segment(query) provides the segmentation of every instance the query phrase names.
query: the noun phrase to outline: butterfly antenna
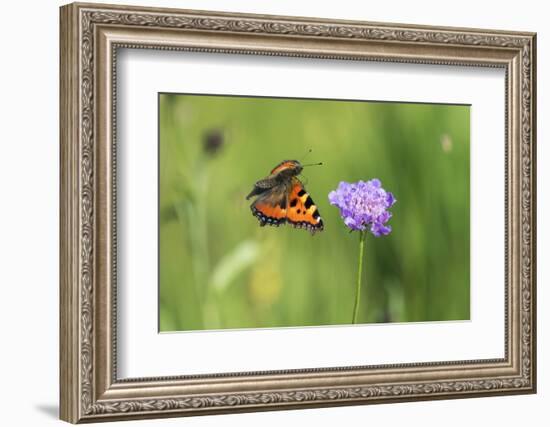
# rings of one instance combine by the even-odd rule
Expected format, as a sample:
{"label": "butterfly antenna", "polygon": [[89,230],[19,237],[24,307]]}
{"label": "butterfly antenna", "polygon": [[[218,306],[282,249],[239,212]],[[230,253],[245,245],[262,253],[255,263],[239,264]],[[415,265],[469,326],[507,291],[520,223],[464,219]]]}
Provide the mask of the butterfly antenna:
{"label": "butterfly antenna", "polygon": [[318,163],[314,163],[302,165],[302,167],[315,166],[319,166],[324,164],[321,162]]}
{"label": "butterfly antenna", "polygon": [[308,155],[312,152],[312,150],[310,147],[302,157],[302,163]]}
{"label": "butterfly antenna", "polygon": [[[318,163],[314,163],[302,165],[302,167],[315,166],[319,166],[324,164],[321,162]],[[307,178],[305,178],[305,176],[301,174],[301,175],[306,182],[307,185]]]}

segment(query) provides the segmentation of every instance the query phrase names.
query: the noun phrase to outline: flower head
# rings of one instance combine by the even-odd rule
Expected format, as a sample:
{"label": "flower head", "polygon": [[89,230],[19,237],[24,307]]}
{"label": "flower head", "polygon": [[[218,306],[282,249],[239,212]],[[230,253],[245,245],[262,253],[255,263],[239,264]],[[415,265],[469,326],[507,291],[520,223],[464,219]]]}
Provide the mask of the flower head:
{"label": "flower head", "polygon": [[354,183],[341,182],[336,190],[329,193],[328,197],[331,204],[337,206],[340,210],[340,214],[343,219],[346,226],[353,230],[364,230],[369,226],[371,231],[375,236],[388,235],[391,231],[391,226],[385,224],[391,218],[391,214],[387,209],[391,207],[396,201],[392,193],[385,191],[381,186],[381,181],[377,179],[373,179],[366,182],[362,181]]}
{"label": "flower head", "polygon": [[213,129],[204,134],[203,141],[203,148],[206,153],[212,156],[216,155],[223,147],[224,143],[224,135],[222,129]]}

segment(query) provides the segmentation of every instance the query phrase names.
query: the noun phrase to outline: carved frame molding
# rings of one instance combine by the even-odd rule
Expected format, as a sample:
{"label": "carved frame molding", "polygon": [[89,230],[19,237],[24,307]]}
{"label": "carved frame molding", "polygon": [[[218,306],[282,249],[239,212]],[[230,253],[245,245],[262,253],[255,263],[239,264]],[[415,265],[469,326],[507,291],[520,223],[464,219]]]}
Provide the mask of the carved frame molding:
{"label": "carved frame molding", "polygon": [[[61,387],[61,419],[76,422],[354,404],[536,392],[535,289],[536,246],[535,125],[535,34],[525,33],[343,21],[85,4],[73,4],[61,7],[61,83],[60,87],[61,183],[60,377]],[[182,377],[117,380],[116,371],[116,55],[118,48],[168,49],[236,54],[273,55],[335,59],[500,67],[506,69],[506,228],[505,232],[506,250],[506,337],[504,359],[263,372]]]}

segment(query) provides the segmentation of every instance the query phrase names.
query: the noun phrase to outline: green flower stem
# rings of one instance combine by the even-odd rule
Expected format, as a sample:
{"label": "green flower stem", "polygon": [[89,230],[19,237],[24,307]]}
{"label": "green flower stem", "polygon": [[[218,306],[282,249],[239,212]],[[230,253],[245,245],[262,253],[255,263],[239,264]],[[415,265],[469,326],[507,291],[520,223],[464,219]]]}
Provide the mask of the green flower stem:
{"label": "green flower stem", "polygon": [[358,270],[356,290],[356,294],[353,312],[352,324],[356,324],[357,322],[359,303],[360,299],[361,285],[362,272],[363,260],[364,248],[365,244],[366,230],[358,232],[360,236],[359,247],[359,253]]}

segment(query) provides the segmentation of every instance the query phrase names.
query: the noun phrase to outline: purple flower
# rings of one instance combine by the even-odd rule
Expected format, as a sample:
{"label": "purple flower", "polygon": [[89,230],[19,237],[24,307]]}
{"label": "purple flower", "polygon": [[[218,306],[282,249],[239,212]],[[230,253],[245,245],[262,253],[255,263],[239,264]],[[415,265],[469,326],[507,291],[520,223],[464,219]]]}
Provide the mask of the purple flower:
{"label": "purple flower", "polygon": [[396,201],[392,193],[385,191],[381,186],[381,181],[377,179],[373,179],[366,182],[362,181],[354,183],[341,182],[336,190],[329,193],[328,197],[331,204],[337,206],[340,210],[340,214],[343,219],[346,226],[353,230],[358,230],[362,231],[369,227],[371,232],[376,236],[386,235],[391,232],[391,226],[385,224],[391,218],[391,214],[387,209],[391,207]]}

